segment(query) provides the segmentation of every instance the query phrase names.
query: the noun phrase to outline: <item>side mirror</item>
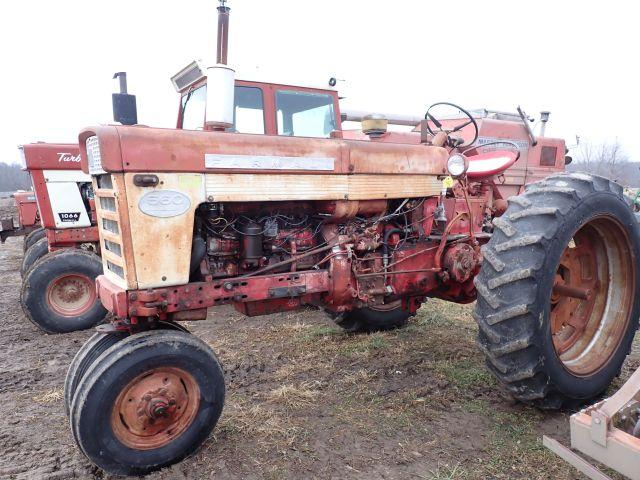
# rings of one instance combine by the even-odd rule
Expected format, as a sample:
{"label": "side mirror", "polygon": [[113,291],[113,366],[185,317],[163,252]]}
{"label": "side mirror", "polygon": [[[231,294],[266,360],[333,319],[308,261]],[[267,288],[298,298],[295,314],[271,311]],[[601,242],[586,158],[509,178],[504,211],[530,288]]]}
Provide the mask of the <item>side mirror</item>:
{"label": "side mirror", "polygon": [[565,165],[567,165],[573,162],[571,161],[573,160],[571,156],[565,156]]}
{"label": "side mirror", "polygon": [[127,93],[126,72],[116,72],[113,77],[114,79],[118,78],[120,86],[120,93],[116,93],[112,94],[112,104],[114,121],[118,122],[124,125],[133,125],[138,123],[137,118],[136,96]]}

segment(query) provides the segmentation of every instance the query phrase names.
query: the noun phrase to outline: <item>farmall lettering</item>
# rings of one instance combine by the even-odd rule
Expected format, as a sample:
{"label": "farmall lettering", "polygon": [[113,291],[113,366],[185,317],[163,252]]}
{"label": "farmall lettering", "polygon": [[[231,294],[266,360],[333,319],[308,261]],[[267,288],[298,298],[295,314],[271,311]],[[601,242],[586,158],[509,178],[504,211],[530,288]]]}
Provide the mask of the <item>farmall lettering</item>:
{"label": "farmall lettering", "polygon": [[58,157],[58,162],[61,163],[80,163],[80,155],[74,155],[70,153],[66,152],[59,152],[57,153]]}

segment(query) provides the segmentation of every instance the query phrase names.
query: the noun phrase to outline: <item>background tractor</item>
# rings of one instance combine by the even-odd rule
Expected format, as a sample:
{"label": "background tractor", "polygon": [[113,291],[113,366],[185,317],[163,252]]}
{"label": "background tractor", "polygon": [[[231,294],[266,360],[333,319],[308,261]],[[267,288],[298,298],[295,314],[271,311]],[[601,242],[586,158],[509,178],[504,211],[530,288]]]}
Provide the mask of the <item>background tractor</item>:
{"label": "background tractor", "polygon": [[35,231],[25,238],[26,249],[21,267],[23,282],[21,293],[21,302],[26,316],[41,329],[50,333],[59,333],[92,327],[103,320],[106,313],[95,293],[94,280],[102,271],[91,178],[80,170],[78,145],[63,144],[34,143],[20,147],[24,157],[26,169],[30,173],[41,219],[42,229]]}
{"label": "background tractor", "polygon": [[18,226],[15,225],[13,216],[8,218],[0,219],[0,240],[3,244],[7,238],[14,236],[24,236],[23,247],[24,251],[36,241],[44,236],[44,232],[40,225],[40,217],[34,192],[30,191],[17,191],[11,196],[15,199],[15,204],[18,215]]}
{"label": "background tractor", "polygon": [[[640,306],[636,291],[640,253],[639,228],[618,184],[591,175],[554,173],[536,183],[535,167],[562,170],[565,152],[563,140],[534,138],[525,122],[472,114],[450,103],[430,106],[417,132],[386,132],[387,119],[365,115],[361,134],[342,131],[338,99],[329,89],[316,91],[275,84],[239,95],[232,68],[225,66],[228,7],[220,5],[218,63],[206,70],[206,96],[196,73],[182,86],[181,127],[198,98],[202,106],[195,118],[205,115],[205,131],[112,125],[87,128],[79,136],[83,171],[92,174],[104,272],[97,280],[97,295],[113,317],[79,351],[66,374],[65,399],[73,435],[83,453],[99,467],[116,474],[140,474],[176,462],[193,452],[210,434],[222,411],[225,392],[223,372],[212,349],[176,322],[205,319],[208,308],[229,304],[248,316],[261,315],[312,306],[325,310],[349,331],[402,324],[430,296],[464,304],[478,299],[474,314],[479,327],[478,340],[491,371],[517,399],[548,409],[582,402],[602,393],[621,366],[636,331]],[[261,122],[264,135],[241,133],[240,118]],[[454,107],[458,115],[440,115],[438,110]]]}

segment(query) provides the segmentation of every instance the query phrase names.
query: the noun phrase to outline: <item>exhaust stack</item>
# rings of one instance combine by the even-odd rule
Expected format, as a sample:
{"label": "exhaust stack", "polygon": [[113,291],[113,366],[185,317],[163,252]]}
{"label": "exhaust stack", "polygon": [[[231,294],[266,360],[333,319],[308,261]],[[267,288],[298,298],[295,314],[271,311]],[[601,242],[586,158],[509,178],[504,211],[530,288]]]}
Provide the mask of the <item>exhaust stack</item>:
{"label": "exhaust stack", "polygon": [[226,0],[220,0],[220,6],[217,7],[218,13],[217,57],[217,64],[227,64],[228,44],[228,39],[229,17],[230,8],[225,5]]}
{"label": "exhaust stack", "polygon": [[540,119],[541,123],[539,136],[543,137],[545,135],[546,127],[547,123],[549,119],[550,113],[549,111],[541,111],[540,114],[541,118]]}
{"label": "exhaust stack", "polygon": [[218,9],[218,24],[216,64],[207,68],[207,93],[205,123],[208,130],[221,130],[233,126],[234,120],[234,101],[235,71],[227,65],[229,17],[230,8],[225,5],[226,0],[221,0]]}

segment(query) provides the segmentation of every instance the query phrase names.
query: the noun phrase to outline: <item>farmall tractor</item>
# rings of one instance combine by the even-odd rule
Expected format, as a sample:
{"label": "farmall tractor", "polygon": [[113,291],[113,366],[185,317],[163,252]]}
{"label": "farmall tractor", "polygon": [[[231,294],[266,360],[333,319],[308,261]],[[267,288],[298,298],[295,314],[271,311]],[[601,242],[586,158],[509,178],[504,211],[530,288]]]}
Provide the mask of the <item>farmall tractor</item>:
{"label": "farmall tractor", "polygon": [[44,236],[44,232],[40,225],[40,218],[36,198],[34,192],[30,191],[17,191],[12,196],[14,199],[18,216],[18,226],[15,225],[13,217],[0,219],[0,242],[4,243],[7,238],[14,236],[24,236],[23,243],[23,252],[36,241]]}
{"label": "farmall tractor", "polygon": [[[96,277],[102,272],[101,250],[96,223],[93,189],[90,176],[80,169],[79,149],[77,145],[38,142],[19,147],[24,167],[30,174],[43,228],[35,231],[25,238],[25,252],[21,268],[23,283],[21,291],[21,303],[26,316],[36,325],[47,333],[64,333],[92,327],[103,321],[107,313],[96,294],[94,286]],[[131,107],[135,105],[135,96],[127,93],[125,72],[118,72],[114,77],[120,80],[120,93],[113,94],[114,119],[124,124],[137,124],[137,118],[131,115]]]}
{"label": "farmall tractor", "polygon": [[[101,126],[84,129],[79,137],[83,171],[92,174],[104,272],[96,281],[97,293],[112,319],[80,349],[68,370],[64,397],[73,435],[83,453],[98,466],[114,474],[141,474],[175,462],[189,455],[209,436],[223,409],[225,386],[221,367],[212,349],[176,322],[206,318],[208,308],[229,304],[249,316],[292,310],[308,305],[324,309],[347,329],[400,323],[430,296],[462,303],[477,301],[474,316],[479,326],[479,342],[491,371],[517,399],[545,408],[557,408],[598,396],[619,371],[637,327],[640,300],[635,296],[640,248],[637,225],[618,185],[596,176],[558,173],[522,188],[536,159],[545,158],[551,171],[563,168],[564,142],[540,138],[534,146],[523,123],[505,125],[526,143],[476,139],[483,125],[492,126],[490,117],[479,121],[459,107],[464,118],[441,120],[431,107],[418,132],[401,134],[384,133],[384,120],[373,116],[363,122],[364,135],[342,132],[336,93],[271,84],[239,95],[234,107],[234,73],[223,63],[225,48],[219,48],[218,64],[206,70],[206,96],[195,71],[183,93],[183,123],[195,98],[206,103],[206,131],[161,129],[138,126]],[[266,135],[239,134],[241,120],[260,126]],[[228,7],[219,7],[223,46]]]}
{"label": "farmall tractor", "polygon": [[43,229],[35,231],[25,239],[26,248],[21,267],[23,282],[21,293],[21,303],[26,316],[41,329],[50,333],[59,333],[89,328],[104,320],[107,313],[97,297],[94,286],[95,278],[103,271],[99,255],[100,249],[95,214],[91,177],[79,169],[80,158],[77,145],[63,144],[35,143],[21,146],[26,168],[30,173]]}

